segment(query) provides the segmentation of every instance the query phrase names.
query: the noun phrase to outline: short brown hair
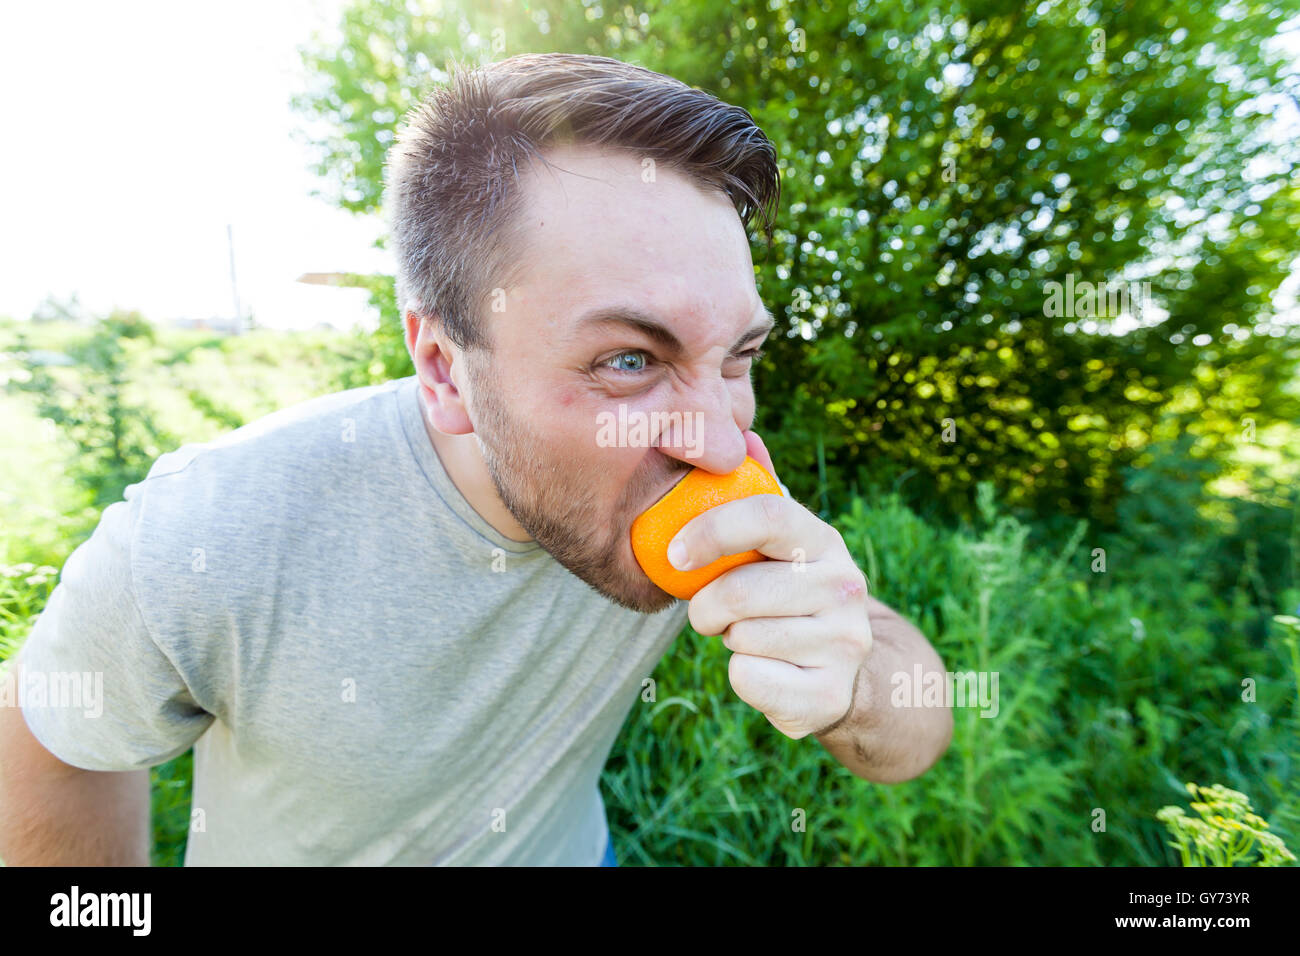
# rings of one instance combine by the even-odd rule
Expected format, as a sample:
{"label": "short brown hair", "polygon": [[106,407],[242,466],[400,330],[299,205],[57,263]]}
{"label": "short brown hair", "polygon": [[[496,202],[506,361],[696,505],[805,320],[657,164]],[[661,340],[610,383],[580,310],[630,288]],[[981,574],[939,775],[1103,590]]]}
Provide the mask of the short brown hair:
{"label": "short brown hair", "polygon": [[464,350],[490,345],[477,319],[492,276],[496,287],[508,286],[506,270],[517,236],[520,167],[547,147],[570,144],[629,149],[681,171],[703,185],[725,192],[747,228],[757,213],[769,244],[781,187],[774,146],[746,110],[647,69],[602,56],[553,53],[520,55],[476,69],[453,68],[448,84],[434,88],[410,114],[388,156],[386,182],[389,223],[397,262],[397,299],[403,315],[412,310],[425,322],[438,315],[450,339]]}

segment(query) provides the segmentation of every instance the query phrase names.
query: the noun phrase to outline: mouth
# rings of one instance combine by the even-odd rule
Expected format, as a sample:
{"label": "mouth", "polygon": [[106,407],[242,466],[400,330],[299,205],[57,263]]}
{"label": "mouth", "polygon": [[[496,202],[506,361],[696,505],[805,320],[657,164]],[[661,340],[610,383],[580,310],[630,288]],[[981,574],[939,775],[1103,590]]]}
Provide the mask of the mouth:
{"label": "mouth", "polygon": [[690,471],[681,474],[674,478],[671,483],[665,489],[645,510],[648,510],[665,498],[671,491],[678,486]]}

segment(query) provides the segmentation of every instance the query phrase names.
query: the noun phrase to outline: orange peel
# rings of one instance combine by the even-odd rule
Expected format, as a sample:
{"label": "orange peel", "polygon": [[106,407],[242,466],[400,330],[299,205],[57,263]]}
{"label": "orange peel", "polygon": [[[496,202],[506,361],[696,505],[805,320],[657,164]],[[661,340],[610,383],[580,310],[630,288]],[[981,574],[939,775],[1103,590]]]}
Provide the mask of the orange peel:
{"label": "orange peel", "polygon": [[747,457],[738,469],[726,475],[718,475],[696,468],[689,472],[666,494],[633,521],[631,528],[632,550],[639,565],[652,582],[668,593],[685,600],[691,599],[698,590],[732,568],[766,559],[757,549],[722,557],[703,567],[684,571],[677,570],[667,559],[668,545],[684,525],[700,514],[726,502],[758,494],[784,495],[774,477],[753,458]]}

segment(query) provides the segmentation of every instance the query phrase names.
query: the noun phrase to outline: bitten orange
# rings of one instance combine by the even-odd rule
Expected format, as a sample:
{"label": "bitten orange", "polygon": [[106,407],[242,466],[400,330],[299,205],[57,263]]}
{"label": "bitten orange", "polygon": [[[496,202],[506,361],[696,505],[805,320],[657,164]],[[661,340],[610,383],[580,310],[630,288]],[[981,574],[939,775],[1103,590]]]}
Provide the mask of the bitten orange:
{"label": "bitten orange", "polygon": [[700,589],[728,570],[741,565],[766,559],[757,549],[723,557],[703,567],[686,571],[676,570],[667,558],[667,546],[686,523],[701,513],[726,502],[757,494],[782,494],[780,487],[770,473],[754,459],[747,457],[738,469],[727,475],[718,475],[696,468],[689,472],[663,497],[634,520],[631,527],[631,542],[635,559],[652,582],[676,597],[688,600]]}

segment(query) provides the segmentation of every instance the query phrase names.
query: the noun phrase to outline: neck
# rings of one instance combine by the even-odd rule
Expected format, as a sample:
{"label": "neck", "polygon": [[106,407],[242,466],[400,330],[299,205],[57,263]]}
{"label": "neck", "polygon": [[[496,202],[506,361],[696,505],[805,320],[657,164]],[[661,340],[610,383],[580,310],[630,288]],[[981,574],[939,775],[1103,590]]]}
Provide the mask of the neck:
{"label": "neck", "polygon": [[420,404],[425,430],[445,470],[457,489],[475,511],[494,529],[511,541],[526,543],[534,540],[517,522],[497,493],[474,435],[447,435],[434,428],[429,422],[422,391],[420,391]]}

